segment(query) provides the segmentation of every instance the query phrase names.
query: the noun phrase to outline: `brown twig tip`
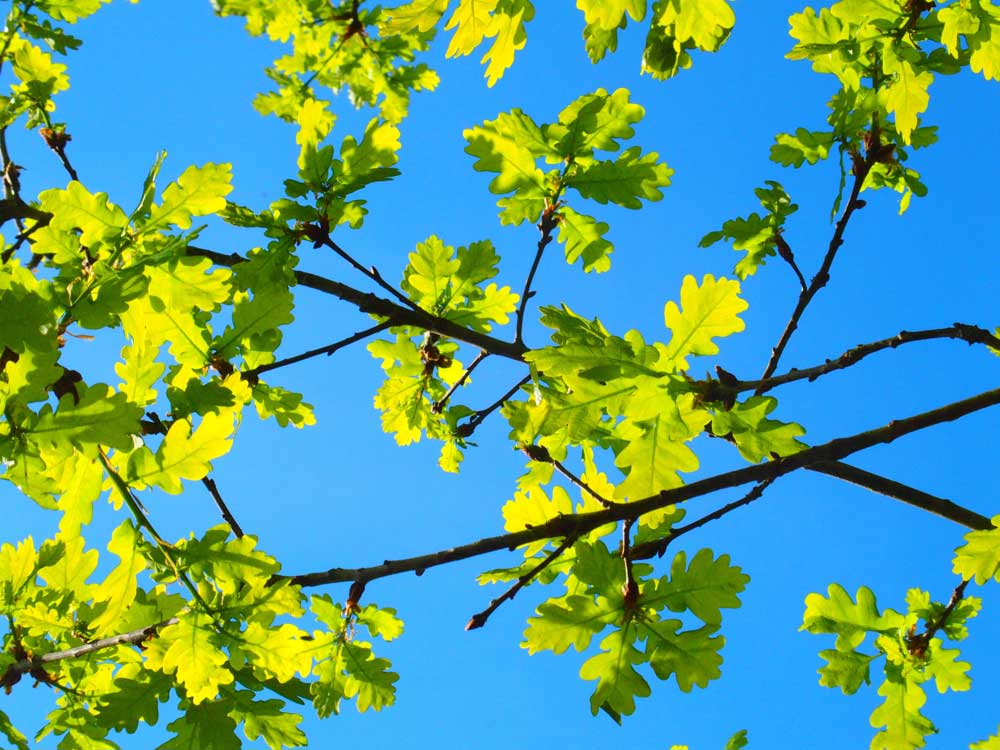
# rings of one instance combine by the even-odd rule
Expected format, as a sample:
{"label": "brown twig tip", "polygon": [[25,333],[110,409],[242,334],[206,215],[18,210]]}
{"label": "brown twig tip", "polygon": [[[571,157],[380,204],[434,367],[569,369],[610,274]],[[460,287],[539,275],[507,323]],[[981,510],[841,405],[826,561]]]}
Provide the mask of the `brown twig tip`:
{"label": "brown twig tip", "polygon": [[469,631],[481,628],[486,624],[488,618],[481,613],[477,613],[471,617],[465,626],[464,630]]}

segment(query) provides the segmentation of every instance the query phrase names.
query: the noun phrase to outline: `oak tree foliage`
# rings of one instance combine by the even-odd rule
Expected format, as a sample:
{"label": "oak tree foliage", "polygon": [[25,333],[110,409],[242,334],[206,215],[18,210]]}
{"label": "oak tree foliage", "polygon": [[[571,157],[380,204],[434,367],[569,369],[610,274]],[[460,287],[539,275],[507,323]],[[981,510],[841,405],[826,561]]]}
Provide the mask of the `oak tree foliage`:
{"label": "oak tree foliage", "polygon": [[[488,87],[501,78],[530,38],[532,0],[214,0],[217,14],[242,18],[248,32],[284,44],[253,106],[292,125],[299,150],[280,199],[265,207],[234,204],[230,164],[190,165],[172,183],[161,178],[162,155],[136,176],[132,203],[118,206],[101,189],[100,174],[80,179],[72,166],[72,124],[60,120],[59,95],[70,87],[77,21],[99,11],[104,0],[12,0],[0,40],[0,140],[4,195],[0,203],[0,477],[61,520],[53,539],[7,539],[0,548],[1,681],[8,693],[33,680],[49,687],[53,706],[43,727],[30,727],[0,711],[0,745],[27,749],[31,733],[61,748],[113,748],[171,707],[166,748],[229,749],[257,739],[274,748],[305,746],[302,712],[378,711],[394,704],[398,675],[380,650],[404,631],[395,609],[368,602],[364,588],[375,579],[508,548],[515,559],[479,578],[507,589],[468,625],[482,628],[492,612],[528,584],[545,589],[545,601],[528,615],[522,647],[578,660],[580,678],[593,683],[589,710],[622,722],[667,681],[687,694],[721,677],[727,612],[739,606],[750,577],[723,549],[677,550],[670,542],[758,499],[786,473],[811,468],[864,484],[970,527],[954,558],[955,591],[943,600],[916,587],[887,607],[868,586],[850,592],[837,583],[806,597],[801,629],[823,637],[818,682],[847,694],[870,690],[879,700],[871,719],[874,750],[919,749],[935,728],[926,693],[970,690],[970,666],[959,651],[982,604],[971,587],[1000,583],[1000,522],[840,463],[856,451],[999,403],[995,390],[860,433],[816,444],[780,405],[780,386],[852,366],[871,353],[917,340],[952,337],[978,346],[986,358],[1000,346],[990,331],[968,323],[871,342],[810,369],[784,370],[781,356],[805,309],[825,285],[845,232],[868,191],[896,191],[901,213],[926,192],[915,151],[933,148],[937,131],[923,120],[932,81],[947,74],[1000,78],[1000,7],[989,0],[843,0],[792,15],[788,57],[837,82],[825,122],[791,123],[770,148],[773,163],[797,169],[832,159],[842,170],[828,247],[811,282],[797,266],[790,229],[798,206],[777,180],[761,180],[758,211],[728,219],[701,241],[739,251],[731,277],[686,275],[663,305],[662,333],[650,341],[636,330],[615,330],[556,301],[532,305],[536,267],[564,257],[570,273],[607,273],[614,264],[608,205],[638,210],[663,198],[674,173],[658,152],[635,137],[645,111],[626,88],[580,92],[550,121],[518,108],[467,126],[464,149],[496,198],[500,225],[537,225],[535,260],[527,279],[511,280],[500,273],[501,253],[489,240],[428,237],[414,247],[404,268],[383,274],[350,253],[350,232],[369,221],[365,198],[369,185],[394,180],[410,102],[439,83],[422,52],[445,44],[447,56],[480,55]],[[281,369],[348,345],[366,346],[385,374],[371,389],[383,429],[403,446],[425,439],[440,443],[440,469],[457,473],[481,422],[506,420],[510,442],[525,454],[525,472],[496,498],[504,533],[460,547],[370,568],[291,572],[241,528],[211,474],[232,449],[241,420],[258,417],[293,430],[315,423],[309,397],[282,387]],[[659,80],[695,74],[699,57],[722,49],[737,21],[728,0],[578,0],[586,52],[595,63],[615,51],[621,32],[645,34],[641,72]],[[760,380],[742,380],[720,367],[706,377],[703,363],[743,330],[755,275],[789,264],[802,283],[791,320]],[[359,333],[315,352],[287,352],[282,333],[296,321],[298,286],[332,295],[358,311]],[[218,504],[226,523],[166,540],[144,496],[202,491]],[[20,190],[18,154],[8,152],[5,135],[13,127],[36,131],[63,165],[67,178],[33,196]],[[483,409],[463,398],[471,370],[500,358],[516,362],[522,378]],[[114,379],[91,379],[64,349],[72,335],[115,341]],[[268,239],[232,254],[198,245],[199,228],[210,216]],[[746,467],[692,481],[706,433],[732,445]],[[343,279],[310,275],[304,249],[325,247],[346,261]],[[337,93],[371,115],[362,133],[344,134],[337,128]],[[94,503],[111,503],[122,519],[108,539],[89,533]],[[748,494],[709,513],[684,501],[741,485]],[[536,315],[550,340],[529,349],[521,330]],[[726,747],[746,746],[747,733],[739,730]],[[972,747],[1000,747],[996,735]]]}

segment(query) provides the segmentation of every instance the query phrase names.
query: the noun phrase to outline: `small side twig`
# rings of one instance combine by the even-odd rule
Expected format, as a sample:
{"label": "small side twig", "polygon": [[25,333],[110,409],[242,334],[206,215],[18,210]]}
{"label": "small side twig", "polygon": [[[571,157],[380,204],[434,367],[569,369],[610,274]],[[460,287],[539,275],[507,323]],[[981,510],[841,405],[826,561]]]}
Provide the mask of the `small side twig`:
{"label": "small side twig", "polygon": [[481,349],[469,366],[458,379],[439,400],[432,404],[431,409],[433,413],[438,414],[442,412],[454,393],[467,382],[471,374],[485,358],[489,357],[489,352]]}
{"label": "small side twig", "polygon": [[858,198],[862,187],[880,151],[877,136],[864,159],[857,155],[854,160],[854,181],[851,192],[845,207],[836,225],[826,253],[819,269],[808,286],[802,289],[794,309],[778,342],[772,351],[761,378],[764,381],[774,373],[786,347],[797,327],[802,315],[814,297],[829,281],[830,277],[829,273],[837,253],[843,242],[843,237],[849,222],[855,211],[866,205]]}
{"label": "small side twig", "polygon": [[670,543],[680,537],[711,522],[719,519],[733,511],[750,504],[761,497],[766,489],[773,483],[774,478],[767,478],[755,485],[748,493],[738,500],[730,503],[686,525],[674,529],[663,539],[647,542],[632,549],[632,559],[648,559],[654,557],[662,557]]}
{"label": "small side twig", "polygon": [[[211,477],[207,476],[200,480],[212,497],[223,518],[237,538],[243,538],[244,532],[221,495],[216,483]],[[167,435],[167,427],[156,412],[147,412],[146,416],[151,422],[152,427],[155,432],[162,435]]]}
{"label": "small side twig", "polygon": [[569,535],[563,539],[560,545],[530,570],[518,578],[516,582],[499,597],[492,600],[487,608],[471,617],[465,627],[466,631],[480,628],[484,626],[489,618],[505,601],[512,600],[520,590],[557,559],[571,546],[575,543],[578,535]]}
{"label": "small side twig", "polygon": [[47,145],[59,158],[62,165],[72,180],[79,181],[78,174],[70,162],[66,153],[66,147],[68,142],[72,140],[72,136],[61,126],[44,127],[39,130],[39,133]]}
{"label": "small side twig", "polygon": [[559,218],[557,212],[559,205],[558,201],[549,204],[543,212],[538,228],[541,236],[538,241],[534,258],[525,282],[516,316],[516,326],[515,343],[523,343],[523,325],[528,301],[535,294],[531,291],[531,287],[545,249],[553,238],[552,233],[558,224]]}
{"label": "small side twig", "polygon": [[926,653],[931,641],[938,631],[944,627],[953,612],[964,596],[965,590],[971,579],[963,579],[953,591],[948,603],[939,616],[932,621],[927,623],[923,632],[917,634],[915,623],[906,637],[907,648],[910,654],[922,658]]}
{"label": "small side twig", "polygon": [[580,490],[591,495],[605,508],[611,508],[619,504],[607,499],[597,492],[579,477],[572,472],[562,463],[551,456],[547,449],[540,445],[534,444],[522,444],[519,449],[532,460],[550,464],[561,474]]}
{"label": "small side twig", "polygon": [[[1000,351],[1000,340],[989,331],[978,326],[956,322],[950,327],[912,331],[902,331],[891,337],[859,345],[820,365],[802,369],[794,368],[783,374],[758,380],[744,381],[735,380],[731,383],[718,383],[719,393],[709,395],[734,396],[738,393],[753,390],[759,395],[781,385],[802,380],[814,381],[824,375],[850,367],[874,353],[913,342],[947,338],[964,341],[970,344],[980,344]],[[725,400],[720,397],[707,400]]]}
{"label": "small side twig", "polygon": [[259,366],[243,372],[241,377],[252,381],[263,373],[274,370],[312,358],[322,355],[330,356],[340,349],[388,329],[395,324],[392,319],[383,322],[328,345],[307,351],[297,355]]}
{"label": "small side twig", "polygon": [[792,269],[798,278],[802,292],[806,292],[808,288],[806,281],[794,258],[794,254],[779,229],[774,235],[774,241],[779,255]]}
{"label": "small side twig", "polygon": [[470,437],[478,427],[488,416],[514,396],[520,389],[520,388],[531,380],[531,375],[529,374],[516,383],[511,389],[489,406],[474,413],[469,420],[469,421],[459,426],[456,431],[459,437],[466,438]]}
{"label": "small side twig", "polygon": [[354,268],[373,281],[407,307],[416,311],[421,311],[420,307],[408,297],[386,281],[374,266],[366,268],[344,250],[324,230],[317,240],[320,244],[329,248],[346,261]]}

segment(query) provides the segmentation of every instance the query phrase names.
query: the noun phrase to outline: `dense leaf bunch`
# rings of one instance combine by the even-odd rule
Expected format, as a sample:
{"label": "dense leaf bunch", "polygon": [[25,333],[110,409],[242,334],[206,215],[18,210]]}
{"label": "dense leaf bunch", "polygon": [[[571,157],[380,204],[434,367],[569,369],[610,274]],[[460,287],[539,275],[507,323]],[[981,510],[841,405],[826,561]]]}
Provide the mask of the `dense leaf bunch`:
{"label": "dense leaf bunch", "polygon": [[[510,586],[468,625],[481,628],[495,608],[531,583],[553,589],[529,619],[522,646],[529,652],[583,652],[580,675],[595,684],[589,707],[619,720],[651,693],[651,675],[689,692],[722,676],[723,611],[737,607],[750,578],[722,552],[670,548],[677,538],[758,499],[779,476],[802,466],[834,471],[835,458],[898,435],[910,422],[809,449],[800,424],[778,419],[773,387],[851,365],[867,354],[855,351],[817,368],[770,378],[800,314],[822,287],[862,190],[888,187],[903,194],[901,208],[926,189],[906,159],[937,136],[921,121],[933,77],[966,67],[992,81],[1000,68],[1000,8],[987,1],[847,0],[792,16],[793,57],[837,78],[827,129],[780,134],[770,152],[773,162],[797,167],[840,154],[842,178],[834,208],[835,232],[819,274],[807,285],[785,236],[798,205],[774,179],[755,192],[764,212],[727,221],[702,244],[725,240],[744,253],[734,279],[687,275],[663,310],[663,340],[647,341],[636,329],[614,334],[601,321],[554,302],[537,308],[550,343],[531,349],[523,337],[536,270],[554,241],[571,267],[608,272],[613,246],[603,206],[638,209],[661,199],[673,170],[633,140],[644,112],[625,89],[584,93],[544,124],[517,108],[464,131],[471,169],[488,175],[503,226],[534,224],[540,232],[531,269],[519,293],[503,281],[500,254],[489,239],[451,245],[435,234],[416,244],[397,285],[344,249],[347,230],[365,226],[367,188],[394,177],[410,95],[435,88],[438,75],[418,59],[442,25],[453,57],[482,47],[490,86],[511,66],[536,12],[530,0],[417,0],[391,8],[351,0],[216,0],[217,12],[245,18],[249,32],[286,45],[267,73],[275,88],[258,96],[256,108],[295,124],[300,156],[280,198],[261,210],[229,202],[233,170],[224,163],[188,167],[169,185],[159,179],[164,153],[136,185],[134,209],[116,204],[72,169],[68,125],[54,120],[57,95],[69,87],[67,66],[54,60],[80,46],[65,28],[99,9],[102,0],[15,0],[0,40],[0,67],[9,80],[0,121],[4,190],[0,219],[9,233],[0,246],[0,449],[4,479],[60,518],[59,533],[39,544],[30,538],[0,546],[0,607],[5,618],[0,681],[9,692],[25,675],[54,689],[57,703],[37,736],[59,735],[59,748],[115,748],[114,732],[132,733],[171,706],[167,748],[238,748],[241,735],[276,748],[307,744],[290,702],[329,716],[350,700],[362,711],[392,704],[397,676],[373,645],[403,633],[395,610],[361,602],[366,584],[377,578],[507,547],[519,549],[524,561],[482,574],[480,581]],[[277,370],[364,340],[386,375],[373,397],[384,427],[402,446],[426,438],[441,441],[440,467],[456,472],[479,424],[498,412],[528,462],[502,512],[506,536],[407,561],[291,577],[240,528],[211,477],[213,465],[229,453],[246,412],[299,428],[316,422],[305,397],[269,382]],[[953,564],[962,581],[945,604],[918,588],[906,593],[906,612],[880,611],[867,587],[851,597],[839,584],[807,597],[803,630],[837,637],[821,655],[820,684],[854,694],[881,668],[873,749],[919,748],[935,727],[923,712],[928,682],[942,692],[969,689],[969,666],[946,641],[962,641],[982,603],[964,588],[1000,579],[1000,515],[968,535]],[[616,48],[619,30],[648,19],[643,71],[665,79],[690,66],[692,50],[718,51],[735,25],[726,0],[579,0],[586,50],[595,63]],[[697,375],[725,338],[744,330],[744,282],[777,253],[802,280],[799,306],[761,381],[742,381],[719,366],[714,377]],[[337,297],[369,316],[369,328],[320,350],[278,358],[300,284]],[[160,536],[142,493],[188,491],[194,482],[206,487],[228,523],[171,542]],[[66,183],[23,197],[5,131],[20,123],[40,134],[67,172]],[[490,357],[514,360],[524,376],[486,409],[461,404],[473,370]],[[196,246],[201,222],[213,217],[266,238],[266,245],[232,256]],[[730,444],[751,467],[686,485],[700,463],[696,447],[711,438]],[[375,111],[363,134],[333,141],[332,92]],[[95,336],[121,347],[111,375],[74,361],[71,336]],[[365,279],[365,290],[299,268],[315,250],[331,251]],[[105,566],[86,529],[102,496],[124,515],[108,540]],[[679,501],[756,481],[744,498],[693,519]],[[982,328],[957,326],[921,335],[1000,345]],[[914,418],[914,430],[997,403],[993,391],[964,410]],[[305,586],[353,582],[344,604]],[[0,731],[14,747],[27,748],[25,735],[0,711]],[[737,732],[726,747],[744,747],[747,733]]]}

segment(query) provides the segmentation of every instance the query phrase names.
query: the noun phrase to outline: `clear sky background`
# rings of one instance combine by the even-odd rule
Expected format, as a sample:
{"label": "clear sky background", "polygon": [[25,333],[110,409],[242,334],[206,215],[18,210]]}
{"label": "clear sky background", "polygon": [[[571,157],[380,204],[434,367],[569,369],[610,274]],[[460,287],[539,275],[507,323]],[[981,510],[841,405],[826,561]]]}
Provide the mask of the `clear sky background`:
{"label": "clear sky background", "polygon": [[[549,591],[533,586],[502,607],[482,630],[466,634],[463,624],[502,590],[477,586],[477,572],[518,562],[514,552],[370,583],[364,600],[396,608],[407,625],[402,639],[381,649],[401,675],[395,707],[361,716],[347,703],[343,715],[303,725],[314,747],[473,748],[554,747],[720,748],[733,731],[748,728],[752,748],[858,749],[871,741],[868,716],[880,700],[872,687],[850,698],[818,685],[819,652],[833,640],[798,632],[805,595],[838,581],[852,592],[863,583],[875,589],[880,606],[903,609],[906,590],[918,585],[945,601],[956,583],[950,558],[964,531],[953,524],[833,479],[801,472],[780,480],[759,503],[685,537],[679,548],[727,553],[752,577],[742,609],[727,613],[723,679],[688,695],[651,677],[653,693],[621,727],[588,711],[592,685],[578,678],[582,654],[528,656],[518,645],[528,616]],[[537,241],[534,228],[500,228],[487,174],[474,173],[461,130],[517,106],[543,123],[582,93],[625,86],[647,111],[635,142],[658,153],[676,172],[663,201],[638,212],[594,205],[594,216],[609,223],[616,248],[610,273],[586,276],[550,252],[536,282],[537,304],[565,303],[619,334],[637,327],[647,339],[665,339],[663,304],[677,298],[684,274],[729,274],[740,256],[722,245],[698,250],[700,236],[758,208],[752,190],[766,179],[780,179],[800,207],[785,234],[807,276],[817,268],[832,230],[828,215],[839,175],[834,163],[794,172],[768,162],[775,133],[822,126],[835,81],[811,72],[809,63],[788,61],[787,17],[803,8],[797,1],[736,2],[737,26],[728,44],[716,55],[697,54],[694,68],[665,83],[638,76],[643,31],[626,31],[617,54],[595,67],[585,58],[581,16],[569,3],[539,2],[526,48],[496,87],[487,90],[477,58],[445,62],[440,38],[427,59],[443,78],[437,93],[416,95],[402,130],[401,177],[368,192],[370,215],[361,231],[338,230],[337,241],[395,282],[415,244],[436,233],[452,246],[490,237],[503,255],[502,281],[519,292]],[[218,461],[214,477],[242,526],[291,573],[364,565],[431,551],[502,532],[502,504],[511,496],[524,459],[511,449],[499,414],[480,428],[459,477],[443,474],[436,466],[437,444],[400,448],[381,429],[371,401],[382,375],[378,364],[360,347],[275,372],[268,382],[304,393],[315,406],[318,425],[299,432],[260,422],[248,412],[231,454]],[[236,188],[230,198],[259,210],[283,195],[282,180],[295,175],[294,128],[256,114],[249,102],[268,85],[261,70],[280,52],[276,45],[246,36],[239,19],[217,19],[206,0],[147,0],[135,6],[118,0],[78,27],[86,46],[68,59],[72,88],[58,97],[57,119],[68,124],[71,157],[86,187],[132,206],[158,149],[169,151],[163,184],[192,163],[232,162]],[[976,76],[936,80],[925,123],[940,125],[940,143],[911,161],[931,190],[899,218],[894,194],[875,194],[852,221],[830,282],[807,312],[780,368],[812,366],[862,342],[957,321],[994,327],[1000,282],[996,262],[998,88]],[[928,342],[873,356],[849,371],[779,389],[777,418],[803,424],[810,444],[853,433],[996,387],[1000,359],[958,342]],[[852,462],[990,515],[1000,512],[994,447],[1000,412],[987,411],[852,457]],[[1000,595],[970,586],[986,603],[962,652],[973,665],[973,692],[938,696],[929,683],[926,713],[942,731],[927,747],[956,749],[996,731],[1000,690]],[[743,379],[758,376],[794,305],[798,284],[788,267],[774,259],[745,285],[747,332],[723,341],[718,362]],[[339,301],[301,288],[280,356],[328,344],[368,325],[367,318]],[[209,497],[195,484],[182,495],[151,494],[143,500],[168,539],[219,522]],[[10,145],[28,196],[67,181],[57,161],[32,133],[12,133]],[[51,535],[58,520],[4,486],[5,541]],[[52,700],[46,688],[20,684],[0,705],[24,731],[34,732]],[[511,365],[489,361],[462,395],[473,408],[488,405],[523,374]],[[109,359],[122,341],[71,342],[69,354],[91,381],[116,382]],[[365,282],[330,253],[303,247],[299,267],[361,286]],[[745,465],[732,448],[699,437],[700,477]],[[242,254],[263,240],[251,234],[212,225],[198,244]],[[341,97],[333,140],[359,133],[371,113],[356,114]],[[119,740],[125,748],[152,748],[166,737],[162,727]],[[119,520],[108,507],[95,520],[90,542],[96,545]],[[696,514],[741,496],[735,491],[697,500]],[[530,324],[526,343],[544,345],[544,331]],[[327,591],[343,601],[346,586]]]}

